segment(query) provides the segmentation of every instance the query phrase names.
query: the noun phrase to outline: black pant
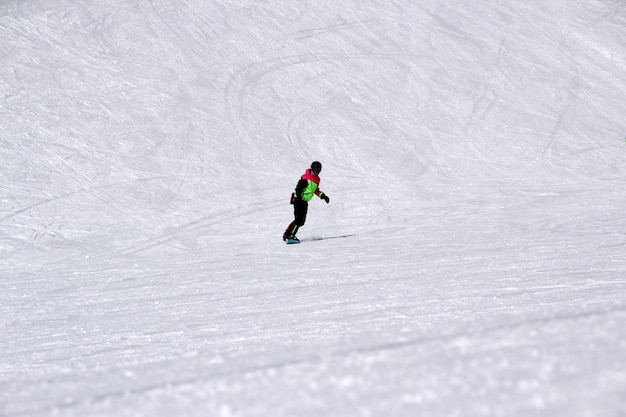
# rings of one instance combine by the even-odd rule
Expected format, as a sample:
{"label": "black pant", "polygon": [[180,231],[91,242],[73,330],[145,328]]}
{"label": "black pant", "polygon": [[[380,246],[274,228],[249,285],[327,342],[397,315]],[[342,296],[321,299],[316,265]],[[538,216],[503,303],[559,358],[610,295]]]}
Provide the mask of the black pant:
{"label": "black pant", "polygon": [[292,236],[296,235],[299,228],[305,224],[307,214],[308,210],[308,202],[296,198],[293,204],[294,208],[294,220],[288,227],[285,232],[284,237]]}

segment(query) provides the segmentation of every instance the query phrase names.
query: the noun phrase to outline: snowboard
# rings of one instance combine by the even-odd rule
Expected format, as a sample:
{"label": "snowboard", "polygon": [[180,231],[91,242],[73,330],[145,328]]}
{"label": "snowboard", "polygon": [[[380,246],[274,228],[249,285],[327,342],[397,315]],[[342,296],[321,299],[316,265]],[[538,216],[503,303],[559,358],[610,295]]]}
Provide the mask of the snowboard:
{"label": "snowboard", "polygon": [[285,240],[285,243],[288,244],[299,244],[300,242],[299,240],[295,239],[289,239]]}

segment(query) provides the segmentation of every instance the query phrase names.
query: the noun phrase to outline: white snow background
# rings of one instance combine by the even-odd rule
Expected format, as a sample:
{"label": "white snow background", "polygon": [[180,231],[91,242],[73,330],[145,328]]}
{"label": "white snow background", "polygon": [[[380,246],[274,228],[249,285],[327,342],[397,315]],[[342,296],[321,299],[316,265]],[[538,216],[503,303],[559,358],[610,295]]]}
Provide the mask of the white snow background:
{"label": "white snow background", "polygon": [[[622,0],[426,0],[212,1],[188,0],[4,0],[0,5],[0,406],[1,416],[313,416],[511,416],[624,417],[626,410],[626,3]],[[314,159],[323,162],[321,189],[330,196],[330,204],[312,200],[299,245],[285,246],[280,237],[293,215],[288,199],[299,177]]]}

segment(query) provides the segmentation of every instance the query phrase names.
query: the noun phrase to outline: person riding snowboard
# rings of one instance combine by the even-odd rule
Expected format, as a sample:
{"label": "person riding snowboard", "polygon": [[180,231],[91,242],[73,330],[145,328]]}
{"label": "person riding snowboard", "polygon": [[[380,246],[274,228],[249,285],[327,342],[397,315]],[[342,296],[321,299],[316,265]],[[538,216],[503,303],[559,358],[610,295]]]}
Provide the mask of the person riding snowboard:
{"label": "person riding snowboard", "polygon": [[322,164],[315,160],[301,177],[291,198],[291,203],[294,207],[294,220],[287,228],[283,236],[283,241],[291,241],[296,244],[300,240],[295,236],[299,228],[305,224],[308,208],[308,202],[316,195],[328,204],[329,202],[329,197],[319,189],[320,179],[319,175],[322,168]]}

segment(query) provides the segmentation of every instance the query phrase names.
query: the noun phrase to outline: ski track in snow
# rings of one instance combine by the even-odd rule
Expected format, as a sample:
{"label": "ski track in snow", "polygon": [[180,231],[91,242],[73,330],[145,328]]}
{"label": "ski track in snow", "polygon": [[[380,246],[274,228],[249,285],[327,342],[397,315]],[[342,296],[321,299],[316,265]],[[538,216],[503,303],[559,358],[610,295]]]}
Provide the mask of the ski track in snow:
{"label": "ski track in snow", "polygon": [[[626,226],[625,222],[626,98],[626,10],[620,2],[516,1],[491,2],[306,2],[96,1],[6,1],[0,5],[0,161],[0,416],[224,416],[575,416],[614,417],[626,415]],[[332,202],[312,201],[299,245],[286,245],[279,239],[293,215],[288,199],[295,182],[312,160],[323,161],[322,187]]]}

